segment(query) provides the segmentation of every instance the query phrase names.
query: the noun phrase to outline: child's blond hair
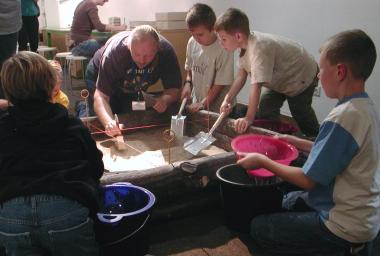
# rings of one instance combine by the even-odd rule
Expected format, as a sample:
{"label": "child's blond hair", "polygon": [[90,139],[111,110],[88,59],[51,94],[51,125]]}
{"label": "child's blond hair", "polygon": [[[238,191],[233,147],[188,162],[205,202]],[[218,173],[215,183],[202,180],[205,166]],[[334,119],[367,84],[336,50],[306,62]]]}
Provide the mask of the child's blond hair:
{"label": "child's blond hair", "polygon": [[5,97],[8,100],[14,105],[25,102],[42,101],[46,102],[50,101],[53,89],[56,84],[57,80],[56,72],[45,58],[35,53],[27,51],[21,51],[11,57],[4,62],[1,71],[1,80]]}
{"label": "child's blond hair", "polygon": [[57,74],[57,77],[61,80],[62,80],[63,74],[62,68],[60,64],[57,60],[48,60],[48,61],[52,67],[53,67]]}

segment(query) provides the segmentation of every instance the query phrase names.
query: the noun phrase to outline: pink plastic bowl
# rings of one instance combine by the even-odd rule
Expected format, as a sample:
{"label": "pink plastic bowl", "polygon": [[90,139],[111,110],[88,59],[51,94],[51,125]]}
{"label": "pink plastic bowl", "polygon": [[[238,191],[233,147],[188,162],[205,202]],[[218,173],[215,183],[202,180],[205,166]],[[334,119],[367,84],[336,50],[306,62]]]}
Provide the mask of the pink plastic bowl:
{"label": "pink plastic bowl", "polygon": [[[256,135],[251,134],[247,135],[242,135],[237,137],[232,140],[231,144],[232,148],[235,152],[252,153],[260,153],[265,155],[276,162],[288,165],[294,160],[298,157],[298,150],[292,145],[286,142],[279,139],[274,138],[270,136],[262,135]],[[250,176],[265,178],[274,176],[273,173],[263,168],[251,170],[247,171]]]}
{"label": "pink plastic bowl", "polygon": [[258,127],[266,129],[280,133],[291,134],[292,134],[298,131],[297,127],[291,124],[282,122],[277,120],[272,120],[260,119],[256,119],[258,120],[254,120],[252,125]]}

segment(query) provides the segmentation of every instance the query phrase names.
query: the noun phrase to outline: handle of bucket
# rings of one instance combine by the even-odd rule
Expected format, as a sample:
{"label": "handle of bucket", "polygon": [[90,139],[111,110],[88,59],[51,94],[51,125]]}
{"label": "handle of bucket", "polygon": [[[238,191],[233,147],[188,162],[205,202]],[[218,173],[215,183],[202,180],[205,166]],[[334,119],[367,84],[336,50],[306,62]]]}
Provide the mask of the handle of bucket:
{"label": "handle of bucket", "polygon": [[150,214],[147,214],[147,216],[143,222],[138,228],[128,235],[116,241],[114,241],[110,243],[106,244],[107,246],[116,244],[122,242],[122,241],[127,239],[134,235],[135,234],[142,229],[149,219],[150,218]]}
{"label": "handle of bucket", "polygon": [[[97,213],[97,216],[100,221],[106,223],[114,223],[120,221],[124,216],[119,214],[117,215],[103,214]],[[105,218],[105,216],[109,217],[113,217],[111,219],[107,218]]]}
{"label": "handle of bucket", "polygon": [[177,115],[179,118],[182,114],[182,112],[186,103],[187,99],[187,97],[185,97],[182,101],[179,111]]}
{"label": "handle of bucket", "polygon": [[134,185],[128,182],[116,182],[118,183],[109,184],[112,185],[123,185],[134,186]]}

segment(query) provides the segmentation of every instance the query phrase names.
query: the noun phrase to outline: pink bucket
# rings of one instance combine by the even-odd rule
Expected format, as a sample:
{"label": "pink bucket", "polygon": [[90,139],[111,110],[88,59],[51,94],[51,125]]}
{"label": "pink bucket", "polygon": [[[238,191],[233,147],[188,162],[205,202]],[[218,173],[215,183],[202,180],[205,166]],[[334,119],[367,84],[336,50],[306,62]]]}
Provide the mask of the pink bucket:
{"label": "pink bucket", "polygon": [[[260,153],[265,155],[276,162],[288,165],[297,158],[299,153],[297,149],[292,145],[282,140],[271,137],[272,136],[260,135],[249,134],[239,136],[233,139],[231,143],[232,148],[235,152],[252,153]],[[247,171],[250,176],[261,178],[267,178],[275,176],[273,173],[263,168],[251,170]]]}

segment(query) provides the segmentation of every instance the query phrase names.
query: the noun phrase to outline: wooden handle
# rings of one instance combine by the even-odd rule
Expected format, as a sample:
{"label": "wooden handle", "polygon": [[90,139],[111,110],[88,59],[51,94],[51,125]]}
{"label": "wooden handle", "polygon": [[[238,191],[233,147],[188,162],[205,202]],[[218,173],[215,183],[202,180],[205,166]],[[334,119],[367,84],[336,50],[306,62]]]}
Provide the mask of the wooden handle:
{"label": "wooden handle", "polygon": [[177,115],[178,116],[180,117],[181,115],[187,100],[187,97],[185,97],[182,101],[179,111]]}
{"label": "wooden handle", "polygon": [[219,116],[215,123],[213,125],[209,132],[210,137],[215,130],[220,124],[226,115],[225,111],[224,113],[223,111]]}
{"label": "wooden handle", "polygon": [[123,135],[118,135],[120,136],[116,136],[115,139],[115,145],[117,149],[117,150],[122,151],[126,150],[127,148],[127,146],[124,139]]}

